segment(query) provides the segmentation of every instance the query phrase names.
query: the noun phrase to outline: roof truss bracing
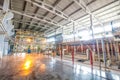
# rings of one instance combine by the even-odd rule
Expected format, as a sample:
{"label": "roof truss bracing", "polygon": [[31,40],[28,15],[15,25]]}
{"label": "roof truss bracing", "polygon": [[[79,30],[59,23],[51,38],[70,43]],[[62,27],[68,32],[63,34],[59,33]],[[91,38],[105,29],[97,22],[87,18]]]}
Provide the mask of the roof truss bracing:
{"label": "roof truss bracing", "polygon": [[[93,12],[111,4],[118,1],[119,0],[11,0],[11,11],[15,13],[14,21],[15,23],[15,28],[26,29],[37,30],[42,31],[51,30],[57,28],[61,26],[64,26],[69,23],[72,22],[80,23],[80,21],[79,19],[83,17],[93,13]],[[101,21],[97,15],[94,15],[94,18],[99,22],[97,23],[102,25],[103,21],[102,23]]]}

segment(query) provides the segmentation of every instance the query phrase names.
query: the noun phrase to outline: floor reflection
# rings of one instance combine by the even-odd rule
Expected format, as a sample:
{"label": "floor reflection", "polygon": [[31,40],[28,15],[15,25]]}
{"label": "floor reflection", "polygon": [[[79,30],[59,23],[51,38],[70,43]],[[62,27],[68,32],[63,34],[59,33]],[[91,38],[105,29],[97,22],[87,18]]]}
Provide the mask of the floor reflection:
{"label": "floor reflection", "polygon": [[[71,63],[67,62],[67,63],[63,61],[64,62],[59,61],[54,58],[46,57],[44,55],[38,54],[32,54],[28,55],[28,54],[23,53],[21,54],[16,54],[11,56],[7,56],[3,58],[0,62],[0,80],[120,80],[120,77],[117,75],[110,72],[105,72],[93,69],[80,65],[74,65],[74,67]],[[104,76],[105,77],[100,77],[100,76]]]}
{"label": "floor reflection", "polygon": [[40,72],[43,73],[46,71],[46,65],[45,64],[41,64],[39,70],[40,68]]}

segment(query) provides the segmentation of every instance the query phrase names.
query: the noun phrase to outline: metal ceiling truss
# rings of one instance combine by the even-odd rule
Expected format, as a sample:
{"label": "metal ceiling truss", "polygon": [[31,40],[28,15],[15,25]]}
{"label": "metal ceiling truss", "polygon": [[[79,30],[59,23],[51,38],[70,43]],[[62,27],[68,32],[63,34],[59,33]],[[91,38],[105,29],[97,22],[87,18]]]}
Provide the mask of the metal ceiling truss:
{"label": "metal ceiling truss", "polygon": [[[45,26],[47,25],[43,25],[41,29],[39,30],[44,29],[50,29]],[[41,25],[40,24],[39,22],[37,26]]]}
{"label": "metal ceiling truss", "polygon": [[[74,20],[73,20],[65,14],[63,12],[56,9],[54,6],[49,5],[43,2],[44,1],[34,0],[34,1],[33,0],[24,0],[35,5],[38,7],[42,8],[60,17],[64,18],[64,19],[67,19],[68,21],[75,22]],[[46,22],[46,19],[47,21],[50,21],[46,23],[50,23],[51,24],[51,22],[52,22],[52,24],[54,25],[54,24],[56,25],[56,24],[58,24],[58,23],[51,21],[51,19],[47,19],[48,18],[40,19],[41,20],[45,22]],[[86,8],[85,7],[82,7],[84,10],[88,11],[88,14],[90,11],[88,11],[90,9],[86,10]],[[35,15],[34,18],[37,18],[38,19],[36,16],[36,13]],[[22,15],[26,16],[26,14],[22,14]],[[27,15],[27,17],[31,17]],[[57,25],[57,26],[61,26],[61,25]],[[33,18],[33,16],[31,16]],[[56,24],[55,23],[56,23]]]}
{"label": "metal ceiling truss", "polygon": [[61,27],[54,27],[56,26],[52,27],[49,29],[49,31],[47,30],[43,33],[48,33],[50,31],[50,32],[59,28]]}
{"label": "metal ceiling truss", "polygon": [[[24,0],[35,5],[38,7],[42,8],[60,17],[68,20],[69,21],[77,23],[73,20],[68,16],[61,11],[58,10],[53,6],[47,4],[42,1],[36,0]],[[50,19],[47,18],[41,19],[36,16],[34,16],[34,17],[24,13],[13,10],[11,11],[17,14],[22,15],[23,15],[27,17],[35,19],[39,21],[40,21],[54,25],[59,26],[63,26],[59,24]],[[72,0],[81,7],[84,11],[90,15],[92,15],[99,23],[99,24],[103,26],[103,24],[99,19],[95,17],[96,16],[92,14],[89,8],[88,8],[83,0]]]}
{"label": "metal ceiling truss", "polygon": [[[73,4],[74,2],[80,6],[87,14],[91,15],[97,20],[99,24],[103,27],[103,23],[94,15],[92,13],[83,0],[72,0],[74,1],[70,3]],[[80,23],[73,20],[69,17],[67,17],[68,21],[70,21],[74,23]],[[59,20],[62,21],[64,19]],[[35,0],[37,1],[39,0]],[[42,2],[41,0],[40,2]],[[80,8],[79,10],[81,10]],[[93,2],[94,2],[94,1],[93,0]],[[55,17],[56,17],[56,16],[55,15]]]}
{"label": "metal ceiling truss", "polygon": [[[63,10],[62,8],[62,13],[64,11],[74,3],[74,1],[71,2],[71,3],[67,5]],[[57,22],[60,22],[65,19],[62,19]],[[53,20],[56,16],[56,15],[52,18]]]}
{"label": "metal ceiling truss", "polygon": [[[81,6],[80,8],[68,15],[69,16],[71,16],[82,9]],[[69,7],[74,3],[74,1],[72,2],[68,5],[61,11],[63,11]],[[97,0],[92,0],[91,2],[87,3],[87,6],[96,1]],[[57,22],[60,22],[64,19],[62,19]],[[70,22],[67,23],[63,25],[66,25],[70,23]],[[80,22],[77,22],[75,18],[74,22],[75,20],[78,24]],[[53,17],[53,18],[54,19],[56,16]]]}
{"label": "metal ceiling truss", "polygon": [[[40,30],[41,31],[42,31],[46,29],[48,30],[48,27],[45,27]],[[50,29],[51,29],[51,28],[50,27]]]}
{"label": "metal ceiling truss", "polygon": [[[55,7],[45,3],[43,1],[35,0],[34,1],[30,0],[25,0],[27,1],[34,4],[35,5],[48,11],[58,16],[63,18],[68,20],[69,21],[73,22],[74,23],[79,23],[77,22],[76,22],[67,15],[61,11],[57,10]],[[84,2],[85,1],[80,0],[76,1],[77,0],[73,0],[73,2],[69,5],[68,6],[72,5],[75,1],[86,13],[87,13],[91,15],[103,26],[103,25],[100,20],[93,15],[90,10],[86,5]],[[57,11],[60,13],[55,12]],[[64,11],[64,10],[63,9],[63,11]],[[63,16],[64,16],[65,17],[63,17]]]}
{"label": "metal ceiling truss", "polygon": [[55,8],[55,7],[45,3],[43,1],[37,0],[32,1],[34,0],[25,0],[37,6],[38,7],[42,8],[60,17],[68,20],[68,21],[75,22],[74,20],[73,20],[67,15],[61,11]]}
{"label": "metal ceiling truss", "polygon": [[[21,17],[22,20],[24,15],[25,16],[31,18],[31,20],[34,19],[38,20],[39,21],[40,21],[54,25],[58,26],[62,26],[61,25],[54,21],[50,19],[46,18],[42,19],[44,18],[41,19],[37,17],[37,14],[32,14],[33,16],[26,14],[25,11],[26,6],[24,5],[24,10],[23,8],[24,13],[17,11],[13,10],[9,10],[12,11],[14,13],[21,15],[22,15],[22,19]],[[33,13],[37,13],[37,9],[36,11]],[[25,5],[25,2],[27,2],[26,0],[24,3]],[[29,23],[32,24],[32,23],[33,22]],[[40,26],[39,24],[38,26]],[[27,26],[26,25],[26,27],[27,27]]]}
{"label": "metal ceiling truss", "polygon": [[89,6],[86,6],[85,2],[82,0],[72,0],[77,4],[88,14],[93,16],[93,19],[94,17],[103,28],[103,23],[93,14],[92,13],[88,7]]}
{"label": "metal ceiling truss", "polygon": [[[39,12],[39,8],[37,7],[34,12],[35,13],[34,17],[38,16],[37,15],[38,10]],[[31,18],[31,20],[30,24],[34,23],[33,22],[33,18]],[[31,26],[30,25],[30,27],[31,27]]]}
{"label": "metal ceiling truss", "polygon": [[[113,14],[114,18],[117,16],[119,18],[117,15],[115,17],[113,13],[116,11],[119,11],[119,10],[117,10],[117,8],[119,9],[119,7],[117,7],[119,5],[117,1],[114,1],[108,4],[104,5],[104,8],[106,8],[106,9],[103,9],[103,7],[100,7],[99,10],[98,9],[94,11],[93,11],[93,14],[95,14],[98,17],[98,15],[101,15],[101,17],[99,16],[100,18],[99,19],[101,19],[101,17],[103,17],[104,16],[105,17],[105,16],[110,14],[110,15]],[[86,24],[82,26],[82,25],[80,26],[82,30],[82,28],[88,28],[89,29],[89,22],[90,20],[89,20],[89,15],[85,16],[84,17],[80,18],[78,22],[80,21],[80,24]],[[95,27],[100,24],[98,24],[98,21],[97,21],[95,19],[93,21],[94,22],[94,27]],[[107,18],[104,18],[104,19],[107,19]],[[76,26],[79,26],[79,25],[76,25]],[[83,21],[82,23],[81,21]],[[108,6],[109,5],[109,7]],[[112,6],[110,7],[110,6]],[[98,14],[98,13],[100,13]],[[107,13],[105,14],[105,13]],[[108,8],[107,7],[108,7]],[[114,8],[114,9],[113,9]],[[114,10],[115,9],[115,10]],[[108,11],[107,11],[108,10]],[[106,22],[105,23],[106,23]],[[87,26],[87,27],[86,27]]]}
{"label": "metal ceiling truss", "polygon": [[[25,14],[26,9],[27,3],[28,2],[24,1],[23,10]],[[24,25],[24,23],[22,26],[23,29]],[[22,16],[22,21],[23,19],[23,14]],[[27,27],[26,25],[25,29]]]}
{"label": "metal ceiling truss", "polygon": [[[54,2],[52,6],[55,7],[61,0],[56,0],[55,3]],[[44,27],[46,28],[42,28],[40,31],[42,31],[46,29],[47,28],[49,28],[46,24]],[[44,20],[46,17],[49,13],[49,11],[47,11],[44,15]],[[55,16],[57,16],[56,14]]]}
{"label": "metal ceiling truss", "polygon": [[[46,17],[44,18],[44,16],[40,16],[44,19],[50,21],[54,21],[51,19]],[[36,13],[34,17],[37,17],[38,14]],[[37,23],[39,27],[40,24],[41,23]],[[29,24],[35,23],[31,21],[31,23]],[[55,21],[53,22],[57,24],[57,22]],[[43,24],[46,26],[48,25]],[[59,24],[59,26],[60,26],[60,25]]]}
{"label": "metal ceiling truss", "polygon": [[36,20],[40,21],[54,25],[58,26],[62,26],[61,25],[53,21],[49,21],[45,19],[41,19],[35,16],[35,17],[32,16],[25,13],[20,12],[15,10],[9,10],[12,12],[16,14],[25,16],[31,18],[35,19]]}
{"label": "metal ceiling truss", "polygon": [[[57,0],[51,5],[54,7],[62,0]],[[42,16],[44,16],[43,18],[44,20],[49,13],[49,11],[48,11]],[[55,16],[56,16],[56,15],[55,14]],[[53,20],[53,19],[52,18],[52,20]],[[40,31],[41,31],[41,30],[40,29]]]}
{"label": "metal ceiling truss", "polygon": [[[37,25],[30,24],[26,22],[13,20],[14,22],[18,23],[22,23],[28,25],[36,27],[35,26]],[[48,29],[49,28],[43,27],[42,28],[39,24],[39,27],[44,29]]]}
{"label": "metal ceiling truss", "polygon": [[37,6],[50,12],[56,15],[65,19],[66,19],[69,17],[66,15],[62,12],[58,10],[54,7],[43,2],[44,1],[36,0],[24,0],[26,1],[33,4]]}
{"label": "metal ceiling truss", "polygon": [[[75,13],[81,10],[82,8],[80,6],[80,8],[73,12],[74,13],[69,14],[69,16],[73,15]],[[90,5],[91,4],[97,0],[93,0],[89,2],[89,4],[88,2],[86,6]]]}
{"label": "metal ceiling truss", "polygon": [[[54,4],[51,5],[54,7],[62,0],[56,0]],[[49,11],[47,11],[44,15],[44,19],[49,13]],[[56,16],[56,15],[55,14],[55,16]]]}
{"label": "metal ceiling truss", "polygon": [[[50,28],[49,26],[40,23],[35,23],[39,25],[30,24],[31,21],[13,20],[14,22],[17,22],[17,23],[22,23],[30,26],[34,26],[34,27],[32,27],[31,29],[34,29],[35,27],[37,28],[41,28],[41,29],[49,29]],[[37,26],[37,27],[36,27]]]}

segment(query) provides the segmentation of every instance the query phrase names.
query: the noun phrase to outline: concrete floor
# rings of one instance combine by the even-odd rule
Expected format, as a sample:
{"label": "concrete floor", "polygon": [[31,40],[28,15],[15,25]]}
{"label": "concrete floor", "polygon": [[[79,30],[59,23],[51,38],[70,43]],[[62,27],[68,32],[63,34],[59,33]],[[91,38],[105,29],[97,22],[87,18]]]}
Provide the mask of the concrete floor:
{"label": "concrete floor", "polygon": [[[73,66],[73,65],[67,62],[62,61],[62,62],[54,58],[49,57],[41,55],[35,54],[25,55],[27,54],[21,53],[23,54],[19,54],[10,56],[2,57],[4,58],[0,60],[0,80],[120,80],[120,76],[118,75],[113,74],[109,72],[104,72],[96,70],[92,70],[91,68],[88,68],[84,66],[76,65]],[[99,77],[103,75],[105,77]]]}

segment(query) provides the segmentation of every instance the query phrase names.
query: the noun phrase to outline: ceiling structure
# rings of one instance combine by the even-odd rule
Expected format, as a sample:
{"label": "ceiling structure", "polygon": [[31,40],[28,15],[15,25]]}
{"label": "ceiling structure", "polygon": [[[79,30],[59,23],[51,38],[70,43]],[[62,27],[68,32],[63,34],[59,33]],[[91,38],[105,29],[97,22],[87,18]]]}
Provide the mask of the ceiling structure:
{"label": "ceiling structure", "polygon": [[[16,29],[20,29],[27,30],[25,29],[32,30],[43,32],[49,30],[58,28],[62,26],[66,26],[69,23],[75,22],[81,24],[81,26],[85,25],[89,25],[88,23],[90,22],[89,18],[89,14],[95,15],[94,16],[94,17],[96,24],[100,24],[101,26],[104,22],[103,21],[103,15],[105,21],[106,17],[110,17],[109,18],[108,22],[109,21],[115,20],[112,17],[116,15],[118,17],[119,20],[120,18],[120,14],[119,16],[120,11],[119,0],[11,0],[10,3],[10,9],[15,15],[13,20],[15,28]],[[101,10],[102,12],[98,11]],[[106,15],[110,15],[108,16],[106,16]],[[103,12],[106,11],[108,12]],[[112,11],[109,11],[110,10]]]}
{"label": "ceiling structure", "polygon": [[4,9],[3,8],[3,6],[4,0],[0,0],[0,10]]}

